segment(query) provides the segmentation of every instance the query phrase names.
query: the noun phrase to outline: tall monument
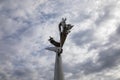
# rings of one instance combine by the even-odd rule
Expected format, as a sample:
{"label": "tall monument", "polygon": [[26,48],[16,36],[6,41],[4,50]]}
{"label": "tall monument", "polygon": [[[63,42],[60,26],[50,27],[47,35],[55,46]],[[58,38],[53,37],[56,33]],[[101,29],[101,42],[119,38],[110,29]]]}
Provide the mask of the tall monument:
{"label": "tall monument", "polygon": [[69,34],[71,29],[72,29],[73,25],[69,24],[66,24],[66,18],[62,18],[62,20],[59,24],[58,27],[59,31],[60,39],[59,41],[56,41],[53,39],[54,38],[50,36],[49,41],[53,46],[54,44],[54,47],[48,47],[45,49],[56,52],[55,66],[54,73],[54,80],[64,80],[64,76],[62,66],[62,58],[61,53],[62,55],[63,49],[62,48],[66,39],[68,34]]}

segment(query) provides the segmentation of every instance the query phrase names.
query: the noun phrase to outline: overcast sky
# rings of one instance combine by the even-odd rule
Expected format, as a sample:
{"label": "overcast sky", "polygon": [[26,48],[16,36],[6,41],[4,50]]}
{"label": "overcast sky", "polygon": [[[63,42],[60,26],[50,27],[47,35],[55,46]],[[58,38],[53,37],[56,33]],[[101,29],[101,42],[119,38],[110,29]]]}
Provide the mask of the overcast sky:
{"label": "overcast sky", "polygon": [[0,0],[0,80],[53,80],[54,74],[55,53],[48,51],[43,48],[45,48],[52,45],[48,41],[49,36],[53,36],[56,40],[60,40],[59,39],[58,25],[62,18],[67,17],[67,23],[75,25],[71,32],[68,36],[63,48],[65,49],[62,55],[63,67],[65,78],[65,80],[120,80],[120,37],[119,39],[120,33],[120,0]]}

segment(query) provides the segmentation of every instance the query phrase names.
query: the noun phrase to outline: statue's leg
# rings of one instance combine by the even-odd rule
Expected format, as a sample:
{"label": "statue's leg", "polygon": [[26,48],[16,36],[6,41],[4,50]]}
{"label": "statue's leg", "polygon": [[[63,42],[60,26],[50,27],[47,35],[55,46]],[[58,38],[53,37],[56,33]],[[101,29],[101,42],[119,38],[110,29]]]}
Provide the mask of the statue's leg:
{"label": "statue's leg", "polygon": [[61,35],[60,39],[61,45],[60,46],[62,47],[66,39],[67,35],[65,32],[61,32],[61,34],[59,35]]}

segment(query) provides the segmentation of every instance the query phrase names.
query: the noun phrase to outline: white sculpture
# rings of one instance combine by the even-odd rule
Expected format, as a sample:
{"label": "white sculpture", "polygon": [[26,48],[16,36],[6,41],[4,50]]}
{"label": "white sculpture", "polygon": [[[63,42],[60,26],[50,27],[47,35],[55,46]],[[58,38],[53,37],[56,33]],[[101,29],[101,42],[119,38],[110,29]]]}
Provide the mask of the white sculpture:
{"label": "white sculpture", "polygon": [[62,67],[62,59],[61,54],[63,51],[62,47],[63,47],[65,41],[68,34],[69,33],[70,33],[71,28],[72,30],[73,25],[69,24],[66,24],[66,18],[62,18],[62,20],[59,24],[58,26],[59,28],[60,37],[60,41],[58,42],[53,39],[54,38],[50,36],[49,41],[53,46],[54,44],[54,47],[48,47],[45,49],[56,52],[55,68],[54,75],[54,80],[64,80],[64,77]]}

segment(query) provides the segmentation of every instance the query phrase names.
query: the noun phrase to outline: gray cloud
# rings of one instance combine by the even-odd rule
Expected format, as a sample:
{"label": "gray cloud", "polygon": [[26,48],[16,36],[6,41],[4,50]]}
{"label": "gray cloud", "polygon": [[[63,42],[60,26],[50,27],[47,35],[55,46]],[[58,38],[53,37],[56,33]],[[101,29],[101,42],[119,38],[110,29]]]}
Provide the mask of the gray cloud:
{"label": "gray cloud", "polygon": [[116,31],[116,34],[119,35],[120,33],[120,25],[119,25]]}
{"label": "gray cloud", "polygon": [[95,23],[97,26],[101,24],[103,21],[103,23],[107,20],[108,20],[112,17],[111,13],[113,8],[114,8],[113,4],[107,4],[109,5],[105,5],[102,10],[100,10],[99,14],[98,12],[98,17],[95,22]]}
{"label": "gray cloud", "polygon": [[119,49],[109,48],[108,50],[104,50],[100,52],[98,56],[98,59],[94,64],[93,60],[89,60],[85,63],[82,65],[83,69],[85,74],[91,74],[89,73],[99,72],[106,69],[107,67],[107,69],[111,69],[113,67],[118,65],[119,60],[120,61],[119,57],[120,59],[120,53],[119,55],[120,51]]}
{"label": "gray cloud", "polygon": [[75,33],[72,37],[73,40],[76,45],[82,46],[88,43],[92,42],[94,37],[93,38],[94,31],[92,29],[88,29],[86,30],[85,30]]}
{"label": "gray cloud", "polygon": [[0,73],[0,80],[8,80],[6,78],[6,74],[2,73]]}
{"label": "gray cloud", "polygon": [[[94,50],[94,49],[98,51],[98,56],[96,57],[99,57],[95,60],[92,59],[94,58],[89,58],[84,61],[83,63],[79,63],[71,67],[70,66],[66,66],[70,68],[68,69],[64,69],[68,71],[65,71],[69,73],[70,72],[74,73],[70,78],[73,76],[77,76],[75,75],[84,73],[86,76],[94,74],[95,75],[96,75],[96,77],[99,78],[99,75],[98,77],[96,74],[100,74],[99,73],[111,70],[115,67],[119,66],[120,58],[120,49],[119,44],[120,40],[119,37],[120,27],[118,26],[115,32],[110,35],[106,44],[103,45],[99,43],[91,43],[92,41],[92,40],[95,40],[95,38],[93,38],[93,34],[95,34],[93,31],[91,35],[90,34],[90,33],[86,35],[86,33],[82,31],[81,32],[77,32],[79,33],[72,36],[74,36],[72,39],[75,44],[79,46],[80,46],[84,45],[88,43],[91,44],[90,49],[89,49],[90,51]],[[101,77],[102,77],[103,80],[117,80],[119,79],[111,76],[105,76],[103,73],[100,77]],[[78,36],[82,34],[81,33],[86,37],[87,35],[87,39],[82,42],[81,39],[82,41],[82,36]],[[89,38],[89,36],[92,36],[92,37]],[[92,80],[94,80],[93,77]],[[89,40],[90,40],[91,40],[90,42]],[[87,30],[86,31],[87,33]]]}
{"label": "gray cloud", "polygon": [[120,42],[120,37],[119,39],[120,31],[120,27],[119,24],[114,34],[111,35],[110,40],[110,41],[115,43]]}
{"label": "gray cloud", "polygon": [[[91,58],[89,58],[86,60],[84,62],[73,65],[72,66],[66,63],[64,64],[65,68],[64,66],[65,69],[64,70],[67,74],[70,73],[71,73],[70,77],[67,78],[72,80],[73,78],[73,80],[77,78],[75,77],[81,77],[82,79],[83,75],[86,77],[88,77],[88,80],[91,79],[96,80],[96,78],[98,79],[109,80],[113,80],[111,79],[117,80],[119,79],[112,76],[107,76],[103,73],[107,72],[106,73],[111,70],[115,67],[119,66],[120,56],[120,49],[117,49],[113,47],[110,48],[106,50],[103,50],[99,52],[98,57],[95,61]],[[90,77],[88,76],[93,76],[94,74],[94,77]],[[99,75],[100,74],[102,75]]]}
{"label": "gray cloud", "polygon": [[[100,24],[111,17],[111,9],[115,10],[114,6],[110,7],[112,3],[106,3],[105,1],[97,3],[97,1],[91,0],[93,1],[84,0],[86,1],[80,0],[74,0],[76,1],[68,0],[63,0],[59,1],[55,0],[51,1],[43,0],[35,0],[37,1],[31,0],[21,0],[23,1],[15,0],[6,1],[4,0],[0,0],[0,80],[39,80],[53,80],[54,66],[54,61],[55,55],[50,52],[44,50],[44,47],[49,45],[48,41],[47,40],[49,36],[57,36],[56,25],[57,27],[59,22],[61,18],[62,17],[66,17],[68,18],[68,22],[70,21],[76,23],[74,25],[78,24],[86,26],[91,26],[95,25],[95,29]],[[68,76],[65,80],[78,80],[83,77],[83,80],[87,80],[84,78],[87,77],[92,80],[101,79],[105,80],[116,79],[111,76],[107,77],[103,75],[95,75],[98,73],[106,71],[107,69],[111,69],[118,65],[119,65],[119,56],[120,58],[119,52],[120,50],[116,48],[116,46],[111,47],[114,43],[118,43],[119,42],[119,38],[120,28],[118,27],[115,33],[111,37],[108,44],[101,47],[99,46],[100,44],[96,43],[96,50],[99,52],[96,61],[96,63],[93,59],[94,55],[91,57],[85,59],[81,62],[70,64],[69,60],[64,63],[63,61],[63,66],[65,74],[66,73],[65,77]],[[74,26],[73,33],[70,34],[73,34],[71,43],[73,42],[78,46],[74,46],[76,49],[80,46],[85,46],[86,44],[90,44],[90,46],[93,46],[92,42],[97,41],[94,35],[96,31],[96,29],[93,30],[93,27],[88,29],[80,30],[79,29],[75,31],[74,32],[75,27]],[[97,19],[93,20],[92,18],[96,18],[97,17],[93,15],[97,13],[100,15]],[[94,49],[92,47],[89,51],[85,48],[85,52],[89,52],[88,53]],[[76,62],[73,55],[70,60],[74,62]],[[71,52],[74,54],[76,51],[75,50],[71,48]],[[95,5],[96,3],[99,5],[104,5],[102,6],[104,7]],[[110,6],[103,6],[107,4],[110,4]],[[81,51],[77,53],[85,53]],[[106,46],[108,49],[104,50]],[[85,24],[81,22],[85,22],[87,24]],[[95,77],[90,76],[88,75],[92,75]],[[117,3],[117,1],[113,4]],[[75,57],[78,58],[79,60],[79,57]]]}

